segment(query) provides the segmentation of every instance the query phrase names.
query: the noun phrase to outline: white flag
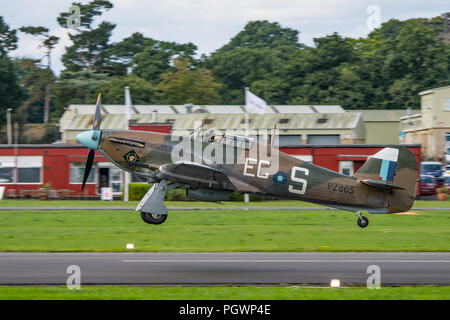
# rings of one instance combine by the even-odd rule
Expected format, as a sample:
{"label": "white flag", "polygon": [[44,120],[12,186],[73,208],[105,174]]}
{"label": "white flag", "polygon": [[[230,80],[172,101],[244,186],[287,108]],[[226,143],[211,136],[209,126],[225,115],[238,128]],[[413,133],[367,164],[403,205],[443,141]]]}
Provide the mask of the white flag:
{"label": "white flag", "polygon": [[131,97],[129,89],[129,87],[125,87],[125,96],[126,114],[126,120],[128,121],[131,119],[132,103]]}
{"label": "white flag", "polygon": [[265,101],[259,97],[250,92],[250,90],[246,90],[246,96],[245,94],[246,100],[246,109],[249,111],[253,111],[257,113],[262,114],[264,113],[264,110],[267,105],[266,101]]}

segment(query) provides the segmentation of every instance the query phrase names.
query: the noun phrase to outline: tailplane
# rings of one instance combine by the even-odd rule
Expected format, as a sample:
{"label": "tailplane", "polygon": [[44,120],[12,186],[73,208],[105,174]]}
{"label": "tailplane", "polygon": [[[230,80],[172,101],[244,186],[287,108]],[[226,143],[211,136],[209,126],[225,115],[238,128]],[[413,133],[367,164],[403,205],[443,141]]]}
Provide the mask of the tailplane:
{"label": "tailplane", "polygon": [[388,192],[390,196],[388,202],[389,204],[388,213],[403,212],[409,210],[413,205],[416,194],[418,179],[418,170],[416,158],[413,153],[404,147],[393,148],[389,147],[383,149],[368,159],[355,175],[358,180],[369,187]]}

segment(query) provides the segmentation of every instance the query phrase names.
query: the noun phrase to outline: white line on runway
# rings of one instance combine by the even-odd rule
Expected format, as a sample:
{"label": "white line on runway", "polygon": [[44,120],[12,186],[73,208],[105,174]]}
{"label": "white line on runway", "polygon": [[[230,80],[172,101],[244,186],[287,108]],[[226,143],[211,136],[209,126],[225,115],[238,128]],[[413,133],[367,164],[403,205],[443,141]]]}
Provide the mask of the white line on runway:
{"label": "white line on runway", "polygon": [[385,262],[400,263],[450,263],[450,260],[385,260],[375,259],[357,260],[353,259],[345,260],[329,260],[325,259],[315,260],[309,260],[303,259],[297,260],[289,259],[285,260],[265,259],[266,260],[256,259],[245,260],[239,259],[176,259],[147,259],[145,260],[122,260],[122,262],[133,263],[142,263],[140,262],[149,263],[147,262],[166,263],[177,262],[181,263],[188,262],[219,262],[224,263],[228,262],[237,263],[245,262],[262,263],[303,263],[301,262],[312,263],[322,262],[329,263],[341,262],[345,263],[360,262],[362,263],[367,262],[374,262],[381,263]]}

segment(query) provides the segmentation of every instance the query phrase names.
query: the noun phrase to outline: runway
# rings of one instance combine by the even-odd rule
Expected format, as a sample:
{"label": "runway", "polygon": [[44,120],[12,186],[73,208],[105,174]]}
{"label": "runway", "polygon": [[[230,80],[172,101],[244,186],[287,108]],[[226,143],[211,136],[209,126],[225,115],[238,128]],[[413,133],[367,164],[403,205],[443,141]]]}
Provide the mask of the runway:
{"label": "runway", "polygon": [[66,271],[69,265],[77,265],[81,269],[81,285],[251,285],[328,285],[331,279],[340,279],[343,285],[366,285],[368,276],[367,267],[375,264],[381,268],[381,285],[450,285],[450,252],[446,253],[0,253],[0,285],[65,285],[69,275]]}

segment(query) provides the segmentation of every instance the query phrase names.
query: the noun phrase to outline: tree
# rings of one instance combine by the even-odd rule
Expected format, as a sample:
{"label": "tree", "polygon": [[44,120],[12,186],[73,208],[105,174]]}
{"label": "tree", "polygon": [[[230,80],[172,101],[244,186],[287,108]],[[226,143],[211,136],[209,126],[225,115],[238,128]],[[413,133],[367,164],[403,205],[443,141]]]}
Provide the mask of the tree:
{"label": "tree", "polygon": [[55,120],[64,113],[64,108],[71,104],[95,104],[98,93],[98,89],[107,83],[111,80],[107,74],[97,73],[90,71],[82,71],[74,72],[66,71],[61,74],[59,79],[56,81],[56,85],[54,90],[55,94],[55,103],[56,109],[52,116]]}
{"label": "tree", "polygon": [[180,44],[173,42],[158,41],[150,38],[145,38],[142,51],[137,54],[132,61],[133,70],[133,74],[146,80],[155,85],[160,81],[160,76],[163,74],[176,69],[172,63],[173,59],[180,57],[189,60],[190,63],[193,63],[194,59],[193,57],[197,48],[196,46],[191,43],[184,44]]}
{"label": "tree", "polygon": [[273,77],[280,75],[284,68],[283,61],[280,57],[280,51],[273,49],[261,49],[239,48],[230,51],[215,53],[208,59],[206,64],[212,71],[215,77],[223,86],[221,91],[222,99],[225,104],[244,104],[244,91],[245,87],[250,87],[254,81],[263,80],[269,80]]}
{"label": "tree", "polygon": [[[43,74],[46,74],[45,93],[44,116],[44,122],[46,125],[49,121],[50,108],[51,92],[50,88],[51,86],[51,81],[55,80],[51,69],[51,52],[54,47],[58,42],[59,38],[55,36],[49,35],[49,29],[40,26],[36,27],[29,26],[20,28],[20,31],[35,36],[39,36],[43,37],[41,46],[46,48],[46,53],[47,63],[46,67],[48,71]],[[36,90],[32,90],[33,92]]]}
{"label": "tree", "polygon": [[142,33],[136,32],[131,35],[130,37],[126,38],[119,42],[112,44],[110,48],[111,59],[111,63],[116,66],[114,74],[127,74],[127,68],[132,68],[134,63],[133,61],[135,57],[138,53],[142,52],[148,41],[147,40]]}
{"label": "tree", "polygon": [[315,58],[315,64],[313,67],[317,69],[328,69],[339,66],[341,64],[347,62],[353,62],[355,57],[354,49],[350,40],[342,37],[338,33],[334,33],[331,35],[319,38],[315,38],[314,41],[316,48],[314,54]]}
{"label": "tree", "polygon": [[389,106],[396,109],[400,107],[401,108],[418,108],[418,101],[417,94],[420,90],[420,84],[413,80],[411,76],[408,75],[403,78],[395,80],[391,86],[389,87],[388,92],[391,98],[390,101]]}
{"label": "tree", "polygon": [[17,40],[18,42],[17,35],[16,36],[17,31],[13,29],[11,31],[8,25],[4,21],[2,16],[0,16],[0,55],[4,56],[5,54],[6,56],[9,51],[14,51],[17,47]]}
{"label": "tree", "polygon": [[194,68],[188,59],[179,57],[179,58],[174,60],[175,71],[171,71],[161,75],[161,81],[156,87],[162,91],[163,98],[167,103],[174,104],[184,104],[188,103],[201,104],[216,104],[220,103],[220,96],[218,90],[221,86],[218,82],[217,84],[210,70],[203,68]]}
{"label": "tree", "polygon": [[133,104],[155,104],[159,103],[160,98],[158,90],[145,80],[133,75],[130,75],[122,77],[116,77],[99,87],[99,90],[102,94],[102,101],[106,104],[124,104],[124,88],[128,86],[131,89]]}
{"label": "tree", "polygon": [[240,48],[250,48],[254,49],[275,48],[282,46],[300,47],[301,46],[298,42],[298,31],[290,28],[282,28],[279,23],[275,22],[272,23],[266,20],[254,21],[248,22],[242,31],[232,38],[230,42],[218,50],[217,52],[225,52]]}
{"label": "tree", "polygon": [[47,68],[42,68],[40,60],[28,59],[19,59],[15,61],[21,73],[21,85],[23,86],[24,94],[24,101],[17,110],[17,118],[20,118],[20,122],[42,123],[42,115],[46,105],[49,109],[45,112],[47,116],[50,111],[50,105],[48,100],[48,95],[54,85],[55,78],[51,70]]}
{"label": "tree", "polygon": [[358,74],[352,67],[357,60],[357,56],[355,53],[354,43],[350,39],[342,37],[336,33],[330,35],[314,39],[315,44],[315,48],[307,48],[292,56],[286,67],[288,77],[295,85],[291,87],[289,104],[338,104],[348,108],[363,108],[367,107],[364,102],[365,94],[365,90],[361,91],[362,84]]}
{"label": "tree", "polygon": [[[109,42],[112,32],[116,25],[109,22],[102,21],[96,28],[93,25],[95,16],[99,16],[105,11],[113,8],[113,4],[109,1],[105,0],[94,0],[84,5],[78,2],[72,4],[80,8],[80,25],[74,27],[74,32],[68,34],[74,45],[67,48],[62,60],[67,70],[71,72],[77,72],[82,70],[103,73],[108,73],[113,69],[110,59],[111,52],[110,51],[111,44]],[[57,20],[62,27],[66,27],[68,19],[70,19],[71,14],[67,12],[62,12]]]}
{"label": "tree", "polygon": [[5,123],[6,111],[9,108],[15,109],[20,104],[20,100],[22,95],[22,91],[19,84],[18,74],[15,66],[8,55],[9,52],[17,48],[17,41],[16,30],[12,29],[4,22],[3,17],[0,16],[0,94],[0,123]]}
{"label": "tree", "polygon": [[251,91],[261,97],[270,104],[286,104],[286,99],[289,93],[290,88],[288,83],[282,78],[278,77],[267,79],[254,81],[251,86]]}
{"label": "tree", "polygon": [[450,84],[450,73],[449,68],[450,48],[448,44],[436,41],[438,30],[434,29],[435,19],[412,19],[405,21],[390,20],[379,29],[371,33],[367,39],[360,39],[356,49],[360,60],[357,64],[357,71],[361,79],[371,84],[371,89],[367,95],[367,105],[390,109],[395,108],[418,107],[420,103],[418,93],[423,90],[439,86],[444,86]]}

